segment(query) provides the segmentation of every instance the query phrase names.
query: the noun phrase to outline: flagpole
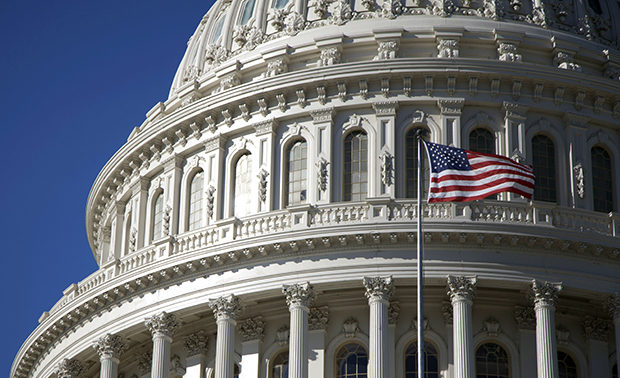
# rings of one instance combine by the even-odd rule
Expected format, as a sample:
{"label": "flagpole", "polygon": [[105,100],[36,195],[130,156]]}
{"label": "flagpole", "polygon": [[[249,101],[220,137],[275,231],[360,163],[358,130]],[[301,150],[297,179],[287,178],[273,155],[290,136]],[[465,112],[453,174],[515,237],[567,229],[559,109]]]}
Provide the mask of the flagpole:
{"label": "flagpole", "polygon": [[423,232],[422,190],[423,186],[422,163],[422,150],[423,146],[422,135],[422,129],[418,129],[416,135],[418,144],[417,159],[418,157],[417,194],[417,281],[417,327],[418,349],[418,378],[424,378],[424,338],[423,333],[424,329],[423,304]]}

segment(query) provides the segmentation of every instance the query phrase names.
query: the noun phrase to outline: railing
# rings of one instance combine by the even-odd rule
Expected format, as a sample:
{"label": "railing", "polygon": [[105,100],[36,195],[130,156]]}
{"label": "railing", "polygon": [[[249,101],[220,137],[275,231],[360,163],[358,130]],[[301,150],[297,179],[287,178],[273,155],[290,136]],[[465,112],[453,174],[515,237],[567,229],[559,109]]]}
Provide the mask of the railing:
{"label": "railing", "polygon": [[351,205],[337,204],[332,204],[319,207],[315,207],[310,210],[310,225],[312,226],[338,224],[363,221],[368,219],[368,213],[370,206],[366,204],[355,204]]}
{"label": "railing", "polygon": [[210,246],[218,243],[219,237],[218,229],[214,226],[212,227],[187,233],[177,236],[176,240],[173,244],[173,254],[176,254],[186,252],[204,247]]}
{"label": "railing", "polygon": [[155,261],[157,257],[157,250],[151,247],[145,250],[139,251],[135,254],[128,255],[122,258],[118,266],[118,274],[122,274]]}
{"label": "railing", "polygon": [[291,214],[287,211],[282,211],[278,213],[271,212],[265,215],[255,216],[243,220],[239,220],[235,225],[236,230],[233,238],[238,239],[252,237],[282,231],[291,228]]}
{"label": "railing", "polygon": [[611,236],[614,234],[612,217],[611,215],[573,209],[563,209],[559,208],[553,210],[554,226],[558,228],[566,229],[590,233],[594,233]]}

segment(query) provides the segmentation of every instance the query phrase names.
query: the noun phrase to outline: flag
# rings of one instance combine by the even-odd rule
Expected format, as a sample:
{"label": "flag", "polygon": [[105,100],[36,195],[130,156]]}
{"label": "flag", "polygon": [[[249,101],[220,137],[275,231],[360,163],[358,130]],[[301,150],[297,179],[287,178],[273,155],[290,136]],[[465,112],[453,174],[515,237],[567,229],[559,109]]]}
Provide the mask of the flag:
{"label": "flag", "polygon": [[476,200],[501,192],[512,192],[531,199],[533,192],[535,178],[531,167],[516,162],[506,157],[496,155],[480,153],[424,141],[429,158],[431,170],[431,179],[428,202],[459,202]]}

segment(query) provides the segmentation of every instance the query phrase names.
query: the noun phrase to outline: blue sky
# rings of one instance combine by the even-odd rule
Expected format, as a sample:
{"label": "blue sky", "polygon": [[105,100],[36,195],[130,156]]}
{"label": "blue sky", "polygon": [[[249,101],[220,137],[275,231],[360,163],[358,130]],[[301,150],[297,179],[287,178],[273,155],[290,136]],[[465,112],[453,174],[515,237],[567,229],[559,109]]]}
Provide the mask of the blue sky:
{"label": "blue sky", "polygon": [[159,101],[165,101],[175,72],[184,52],[187,42],[213,1],[183,0],[170,1],[148,0],[61,0],[0,0],[0,151],[2,162],[0,192],[0,249],[2,256],[0,323],[3,327],[3,346],[0,356],[0,376],[8,376],[13,359],[23,342],[36,327],[41,313],[50,309],[70,284],[78,282],[98,269],[87,242],[84,220],[87,196],[99,170],[124,142],[134,127],[142,123],[148,110]]}

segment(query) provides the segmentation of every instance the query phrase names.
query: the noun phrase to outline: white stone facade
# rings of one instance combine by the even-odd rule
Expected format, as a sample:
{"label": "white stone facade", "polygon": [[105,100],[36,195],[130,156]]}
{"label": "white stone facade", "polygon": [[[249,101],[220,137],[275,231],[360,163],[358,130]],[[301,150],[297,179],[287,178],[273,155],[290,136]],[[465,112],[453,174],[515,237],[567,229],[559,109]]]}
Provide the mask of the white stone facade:
{"label": "white stone facade", "polygon": [[[566,372],[580,378],[610,378],[620,355],[620,181],[620,10],[614,2],[524,2],[516,0],[311,1],[219,0],[205,16],[190,40],[166,101],[155,105],[97,177],[88,199],[86,224],[91,247],[100,269],[65,292],[20,349],[11,372],[11,378],[86,377],[123,378],[283,378],[283,367],[294,378],[412,378],[410,346],[416,341],[416,238],[425,238],[425,337],[437,377],[454,378],[481,376],[555,378]],[[496,153],[535,165],[538,189],[532,202],[507,193],[468,203],[424,204],[424,236],[416,235],[412,131],[423,127],[433,142]],[[356,356],[355,372],[342,376],[343,356]],[[501,372],[482,374],[483,367],[497,366],[488,356],[498,356]]]}

